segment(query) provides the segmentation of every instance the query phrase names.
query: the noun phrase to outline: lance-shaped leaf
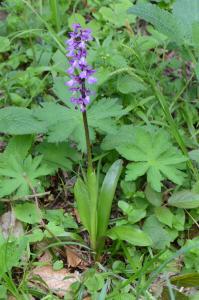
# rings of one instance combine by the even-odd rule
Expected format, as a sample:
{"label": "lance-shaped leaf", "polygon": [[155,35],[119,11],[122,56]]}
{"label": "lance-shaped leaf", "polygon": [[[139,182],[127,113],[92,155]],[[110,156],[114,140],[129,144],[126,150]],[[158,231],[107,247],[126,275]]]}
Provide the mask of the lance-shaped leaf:
{"label": "lance-shaped leaf", "polygon": [[117,161],[113,163],[111,167],[109,169],[105,177],[100,191],[98,203],[98,237],[99,247],[103,247],[104,235],[105,237],[109,221],[111,209],[112,204],[119,177],[121,173],[122,169],[122,160],[117,160]]}

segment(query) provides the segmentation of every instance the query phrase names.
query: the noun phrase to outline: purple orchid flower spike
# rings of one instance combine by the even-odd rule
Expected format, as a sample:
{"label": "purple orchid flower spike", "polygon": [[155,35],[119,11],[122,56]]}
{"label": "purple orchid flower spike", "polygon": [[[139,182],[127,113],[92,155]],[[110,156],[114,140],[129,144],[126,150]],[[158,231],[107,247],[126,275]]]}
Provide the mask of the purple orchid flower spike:
{"label": "purple orchid flower spike", "polygon": [[90,96],[91,92],[87,86],[88,85],[96,83],[96,78],[92,75],[96,72],[87,63],[86,59],[87,57],[87,43],[93,39],[91,33],[91,29],[83,29],[80,24],[73,24],[73,32],[69,33],[70,38],[66,42],[67,46],[68,44],[67,51],[68,51],[67,55],[69,58],[69,62],[70,66],[67,72],[71,79],[65,84],[70,87],[68,88],[73,94],[71,98],[71,102],[77,107],[79,106],[82,112],[86,111],[86,107],[90,101]]}

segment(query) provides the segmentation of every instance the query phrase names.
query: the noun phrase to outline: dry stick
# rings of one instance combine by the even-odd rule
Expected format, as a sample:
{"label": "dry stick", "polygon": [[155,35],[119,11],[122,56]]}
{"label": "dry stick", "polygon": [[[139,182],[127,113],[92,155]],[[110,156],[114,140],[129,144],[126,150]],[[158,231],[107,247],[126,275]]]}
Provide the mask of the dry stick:
{"label": "dry stick", "polygon": [[23,197],[13,197],[12,199],[2,198],[1,197],[0,202],[10,202],[8,203],[15,201],[22,200],[26,200],[31,199],[36,197],[34,196],[40,197],[44,197],[42,196],[49,195],[50,193],[50,191],[42,193],[38,193],[34,195],[27,195],[22,198]]}

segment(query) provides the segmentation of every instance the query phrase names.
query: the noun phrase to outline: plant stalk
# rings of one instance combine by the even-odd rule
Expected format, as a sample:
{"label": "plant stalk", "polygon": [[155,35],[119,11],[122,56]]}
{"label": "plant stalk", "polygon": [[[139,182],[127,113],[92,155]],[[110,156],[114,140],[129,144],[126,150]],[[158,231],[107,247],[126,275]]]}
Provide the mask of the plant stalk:
{"label": "plant stalk", "polygon": [[88,167],[88,170],[93,170],[92,161],[92,155],[90,139],[89,130],[88,124],[86,111],[82,111],[83,121],[85,133],[86,142],[87,150]]}

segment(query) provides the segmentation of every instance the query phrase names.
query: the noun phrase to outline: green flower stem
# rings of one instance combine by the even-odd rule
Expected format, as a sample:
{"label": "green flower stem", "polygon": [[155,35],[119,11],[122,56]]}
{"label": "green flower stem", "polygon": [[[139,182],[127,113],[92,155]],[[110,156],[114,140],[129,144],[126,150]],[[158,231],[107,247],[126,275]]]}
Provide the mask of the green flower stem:
{"label": "green flower stem", "polygon": [[90,138],[88,124],[86,111],[84,111],[83,113],[82,111],[83,121],[85,133],[86,142],[87,150],[88,168],[89,170],[93,170],[92,161],[92,154],[91,147]]}

